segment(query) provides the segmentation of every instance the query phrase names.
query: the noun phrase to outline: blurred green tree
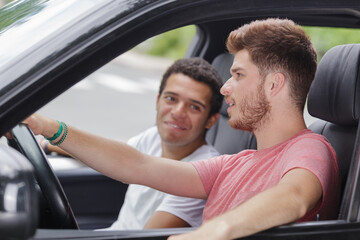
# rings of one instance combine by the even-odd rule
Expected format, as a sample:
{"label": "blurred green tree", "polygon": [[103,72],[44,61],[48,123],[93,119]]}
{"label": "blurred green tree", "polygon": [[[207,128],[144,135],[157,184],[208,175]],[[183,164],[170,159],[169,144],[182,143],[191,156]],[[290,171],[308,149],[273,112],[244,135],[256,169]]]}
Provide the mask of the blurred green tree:
{"label": "blurred green tree", "polygon": [[[34,13],[34,9],[36,9],[36,8],[40,10],[41,6],[41,4],[48,1],[49,0],[20,0],[16,1],[8,0],[3,2],[7,5],[0,8],[0,33],[9,26],[16,23],[18,21],[29,15]],[[16,4],[19,2],[25,2],[25,4]]]}
{"label": "blurred green tree", "polygon": [[155,56],[158,56],[173,59],[178,59],[184,56],[189,45],[196,32],[196,27],[192,25],[180,28],[161,34],[150,39],[141,44],[135,48],[135,51],[148,54]]}
{"label": "blurred green tree", "polygon": [[356,43],[360,43],[360,29],[341,28],[321,27],[304,27],[305,30],[310,37],[317,51],[318,55],[318,60],[320,60],[327,50],[335,46],[345,44]]}

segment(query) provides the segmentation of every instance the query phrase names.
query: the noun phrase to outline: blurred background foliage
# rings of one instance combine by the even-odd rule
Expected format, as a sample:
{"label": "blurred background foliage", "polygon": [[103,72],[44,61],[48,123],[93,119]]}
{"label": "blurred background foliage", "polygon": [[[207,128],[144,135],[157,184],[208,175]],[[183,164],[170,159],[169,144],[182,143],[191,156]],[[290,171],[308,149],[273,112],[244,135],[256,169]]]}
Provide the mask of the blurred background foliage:
{"label": "blurred background foliage", "polygon": [[305,31],[310,37],[317,51],[318,55],[318,60],[320,60],[322,56],[326,53],[326,51],[335,46],[345,44],[356,43],[360,43],[360,29],[337,28],[325,27],[304,27]]}
{"label": "blurred background foliage", "polygon": [[[174,60],[181,58],[185,55],[187,48],[196,32],[196,26],[187,26],[171,31],[167,32],[152,38],[137,46],[134,50],[139,53],[168,58]],[[327,50],[336,45],[352,43],[360,43],[360,29],[355,29],[333,28],[327,27],[303,27],[308,34],[313,42],[318,53],[318,59],[320,60],[323,55]],[[7,27],[24,17],[28,14],[26,6],[32,7],[30,6],[39,2],[45,2],[48,0],[0,0],[0,7],[6,4],[8,4],[0,9],[0,32]],[[17,7],[17,2],[20,1],[28,3],[22,6],[24,7]]]}
{"label": "blurred background foliage", "polygon": [[[34,14],[34,7],[36,7],[40,10],[41,3],[48,1],[49,0],[21,0],[17,1],[11,0],[0,0],[0,33],[4,30],[9,26],[13,24],[16,24],[17,21],[22,21],[23,18],[25,18],[31,14]],[[19,2],[24,2],[24,4],[16,4]]]}
{"label": "blurred background foliage", "polygon": [[187,48],[189,45],[196,32],[196,27],[192,25],[193,26],[188,26],[176,29],[162,34],[152,38],[148,40],[137,46],[134,50],[141,53],[148,54],[155,56],[164,57],[175,60],[181,58],[185,55]]}

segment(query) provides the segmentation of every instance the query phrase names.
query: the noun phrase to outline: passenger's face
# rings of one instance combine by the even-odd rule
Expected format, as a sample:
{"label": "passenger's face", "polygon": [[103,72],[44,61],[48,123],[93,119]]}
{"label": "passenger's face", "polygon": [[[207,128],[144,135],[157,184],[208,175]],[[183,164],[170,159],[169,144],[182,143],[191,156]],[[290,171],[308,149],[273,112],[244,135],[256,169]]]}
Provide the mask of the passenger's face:
{"label": "passenger's face", "polygon": [[168,79],[162,94],[158,96],[157,107],[157,126],[161,137],[164,143],[179,146],[185,146],[195,142],[204,140],[204,133],[208,123],[208,117],[210,110],[210,102],[212,94],[210,87],[204,83],[196,81],[189,77],[179,73],[170,75]]}
{"label": "passenger's face", "polygon": [[253,131],[259,128],[266,120],[270,109],[270,105],[266,97],[264,89],[264,84],[258,70],[257,66],[253,64],[247,50],[241,50],[235,54],[234,61],[230,71],[232,76],[221,88],[221,92],[225,97],[226,103],[230,105],[227,110],[230,118],[228,123],[234,128],[249,131]]}

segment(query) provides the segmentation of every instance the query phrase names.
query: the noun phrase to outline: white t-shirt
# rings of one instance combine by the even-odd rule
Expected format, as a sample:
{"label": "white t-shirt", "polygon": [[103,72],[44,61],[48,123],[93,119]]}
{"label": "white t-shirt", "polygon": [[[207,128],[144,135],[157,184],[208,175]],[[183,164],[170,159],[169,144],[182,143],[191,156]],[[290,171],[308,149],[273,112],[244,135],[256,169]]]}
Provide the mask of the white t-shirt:
{"label": "white t-shirt", "polygon": [[[205,200],[180,197],[164,193],[142,185],[131,184],[128,188],[123,205],[120,211],[118,219],[112,225],[108,230],[133,230],[142,229],[150,217],[157,211],[164,211],[172,214],[182,219],[193,227],[201,226],[203,209],[206,201]],[[128,144],[144,153],[155,156],[161,156],[161,140],[156,126],[155,126],[128,140]],[[181,160],[186,162],[207,159],[219,155],[215,148],[210,145],[203,145],[195,151],[192,154]]]}

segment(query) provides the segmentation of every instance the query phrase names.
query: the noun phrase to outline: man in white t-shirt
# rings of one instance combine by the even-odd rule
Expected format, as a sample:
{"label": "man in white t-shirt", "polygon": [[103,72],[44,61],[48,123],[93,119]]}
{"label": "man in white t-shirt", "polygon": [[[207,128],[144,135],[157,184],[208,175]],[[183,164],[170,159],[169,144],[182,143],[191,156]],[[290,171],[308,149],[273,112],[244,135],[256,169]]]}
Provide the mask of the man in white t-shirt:
{"label": "man in white t-shirt", "polygon": [[[222,82],[220,77],[214,68],[204,60],[199,58],[180,59],[169,67],[163,76],[156,105],[157,114],[156,121],[157,125],[130,139],[128,144],[140,151],[149,155],[160,157],[165,157],[186,162],[207,159],[219,154],[211,145],[206,143],[205,138],[206,129],[210,128],[218,119],[218,112],[223,98],[219,92]],[[111,230],[120,229],[132,229],[178,227],[199,227],[202,222],[202,216],[205,200],[173,196],[142,185],[131,184],[128,189],[118,218],[110,228]]]}
{"label": "man in white t-shirt", "polygon": [[[183,227],[186,226],[197,227],[201,225],[203,211],[206,201],[201,199],[197,199],[174,196],[142,185],[130,184],[127,191],[123,205],[120,211],[118,219],[112,225],[108,230],[125,229],[137,229],[157,227],[169,227],[172,221],[163,221],[159,222],[158,216],[168,215],[170,219],[174,218],[178,218],[178,224],[170,227]],[[142,152],[154,156],[161,156],[161,138],[156,126],[155,126],[128,140],[128,144]],[[181,159],[181,161],[186,162],[207,159],[219,154],[211,145],[205,144],[198,148],[191,154]]]}

